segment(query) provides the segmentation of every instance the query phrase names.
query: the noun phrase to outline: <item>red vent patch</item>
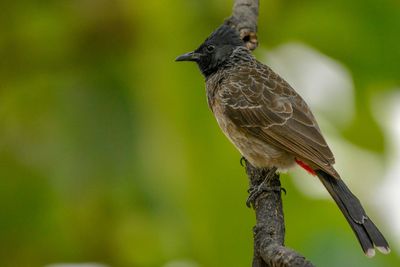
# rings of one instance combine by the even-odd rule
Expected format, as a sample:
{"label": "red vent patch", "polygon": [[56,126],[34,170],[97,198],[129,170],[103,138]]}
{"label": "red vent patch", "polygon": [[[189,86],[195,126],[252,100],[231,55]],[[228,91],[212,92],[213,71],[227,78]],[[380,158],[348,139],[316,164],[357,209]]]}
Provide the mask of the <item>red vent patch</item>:
{"label": "red vent patch", "polygon": [[315,177],[316,174],[314,170],[308,165],[300,160],[296,159],[295,158],[296,163],[312,175],[314,175]]}

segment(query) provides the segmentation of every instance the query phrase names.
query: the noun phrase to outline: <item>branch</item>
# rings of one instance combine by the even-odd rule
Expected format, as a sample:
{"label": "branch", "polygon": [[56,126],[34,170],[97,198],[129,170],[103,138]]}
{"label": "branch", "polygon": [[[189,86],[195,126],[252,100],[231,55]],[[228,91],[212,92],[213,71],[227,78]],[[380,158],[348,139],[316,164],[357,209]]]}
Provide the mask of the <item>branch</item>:
{"label": "branch", "polygon": [[235,28],[239,31],[241,39],[245,41],[247,47],[251,50],[256,49],[258,45],[257,34],[258,8],[259,10],[259,0],[235,0],[233,9],[232,16],[225,20],[225,23]]}
{"label": "branch", "polygon": [[[254,246],[253,267],[312,267],[313,265],[302,256],[293,250],[284,247],[284,242],[285,230],[281,194],[281,186],[278,174],[273,170],[255,168],[250,163],[246,161],[246,172],[250,181],[250,189],[259,188],[262,182],[264,188],[270,189],[258,195],[252,202],[256,215],[256,225],[253,230],[254,236]],[[242,39],[250,50],[256,49],[258,44],[257,37],[257,24],[258,18],[259,0],[235,0],[232,16],[227,19],[225,23],[238,30]]]}
{"label": "branch", "polygon": [[256,225],[253,230],[254,236],[254,248],[253,267],[264,267],[268,266],[279,267],[292,267],[296,266],[312,267],[313,265],[301,255],[290,249],[284,247],[284,240],[285,230],[281,196],[281,186],[278,173],[273,172],[276,170],[261,169],[253,167],[250,163],[246,161],[246,172],[250,180],[250,188],[258,188],[264,182],[263,187],[271,189],[262,193],[254,200],[253,205],[256,215]]}

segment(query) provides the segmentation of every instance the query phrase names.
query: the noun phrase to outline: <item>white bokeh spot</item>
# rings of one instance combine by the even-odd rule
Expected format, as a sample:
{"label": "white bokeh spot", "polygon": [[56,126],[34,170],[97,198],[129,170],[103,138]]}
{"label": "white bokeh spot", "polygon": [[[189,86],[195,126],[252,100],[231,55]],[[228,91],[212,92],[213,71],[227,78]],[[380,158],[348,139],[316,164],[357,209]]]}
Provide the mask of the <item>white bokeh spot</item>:
{"label": "white bokeh spot", "polygon": [[397,240],[397,244],[391,244],[394,249],[400,252],[400,192],[399,194],[400,188],[400,91],[398,89],[384,95],[374,97],[373,111],[378,121],[385,130],[386,136],[385,136],[387,152],[388,164],[382,179],[381,185],[377,190],[374,201],[384,208],[379,209],[380,214],[385,217],[385,221],[389,227],[392,235],[391,240]]}
{"label": "white bokeh spot", "polygon": [[337,124],[344,125],[351,122],[354,115],[354,87],[351,75],[344,65],[308,46],[298,43],[287,43],[267,52],[265,56],[265,62],[276,72],[280,75],[303,97],[313,110],[322,114]]}

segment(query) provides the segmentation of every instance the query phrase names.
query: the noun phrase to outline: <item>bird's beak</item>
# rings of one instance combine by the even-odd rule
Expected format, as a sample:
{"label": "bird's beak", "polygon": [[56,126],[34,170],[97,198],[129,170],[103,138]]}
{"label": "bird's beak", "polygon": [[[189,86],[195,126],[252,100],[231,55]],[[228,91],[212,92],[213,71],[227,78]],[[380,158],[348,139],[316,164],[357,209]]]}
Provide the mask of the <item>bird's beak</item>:
{"label": "bird's beak", "polygon": [[177,61],[196,61],[200,59],[200,54],[193,51],[194,52],[190,52],[179,56],[174,60]]}

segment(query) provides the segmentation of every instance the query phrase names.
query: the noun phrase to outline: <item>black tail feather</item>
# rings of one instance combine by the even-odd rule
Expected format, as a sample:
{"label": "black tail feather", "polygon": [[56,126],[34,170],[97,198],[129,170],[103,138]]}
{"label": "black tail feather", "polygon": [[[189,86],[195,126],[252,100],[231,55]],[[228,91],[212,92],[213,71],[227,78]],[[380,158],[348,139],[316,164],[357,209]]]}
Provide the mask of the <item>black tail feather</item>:
{"label": "black tail feather", "polygon": [[375,256],[374,245],[383,253],[389,253],[390,249],[388,244],[384,237],[372,221],[367,216],[360,202],[349,189],[341,179],[335,178],[323,171],[317,169],[316,173],[340,209],[356,235],[359,242],[365,254],[370,257]]}
{"label": "black tail feather", "polygon": [[381,248],[389,249],[388,243],[387,242],[382,234],[375,225],[370,219],[369,219],[365,221],[364,226],[368,233],[368,234],[376,247]]}

